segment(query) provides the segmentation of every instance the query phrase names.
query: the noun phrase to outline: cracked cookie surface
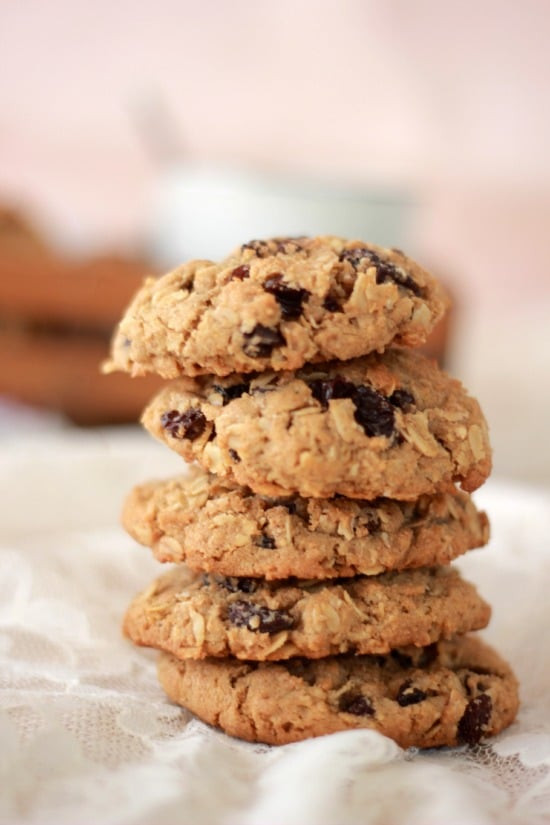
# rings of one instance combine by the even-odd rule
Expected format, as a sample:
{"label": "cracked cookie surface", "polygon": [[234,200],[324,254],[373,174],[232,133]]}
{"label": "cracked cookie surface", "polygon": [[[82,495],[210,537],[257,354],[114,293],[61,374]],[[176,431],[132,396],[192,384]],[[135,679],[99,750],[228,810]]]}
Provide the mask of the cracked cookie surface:
{"label": "cracked cookie surface", "polygon": [[518,682],[506,662],[478,638],[466,636],[455,640],[440,642],[426,648],[398,650],[386,656],[340,656],[317,660],[295,659],[284,662],[251,663],[232,660],[179,660],[168,654],[162,654],[159,661],[159,679],[170,699],[188,709],[204,721],[242,739],[279,745],[340,731],[367,728],[388,736],[405,748],[414,746],[424,748],[462,744],[474,745],[489,736],[496,734],[512,723],[518,710]]}
{"label": "cracked cookie surface", "polygon": [[119,369],[138,375],[155,372],[166,378],[189,375],[297,369],[305,363],[335,359],[346,360],[384,348],[391,344],[414,346],[422,344],[449,304],[437,281],[403,253],[367,243],[328,236],[313,238],[282,238],[245,244],[220,263],[202,260],[191,261],[159,279],[149,278],[130,304],[114,336],[110,361],[104,368],[108,371]]}
{"label": "cracked cookie surface", "polygon": [[352,498],[371,499],[382,496],[402,500],[413,500],[424,494],[449,489],[456,480],[468,492],[481,485],[491,470],[491,454],[486,423],[477,401],[468,395],[460,383],[439,369],[435,363],[412,351],[395,349],[346,362],[307,366],[295,372],[269,372],[254,376],[234,375],[229,378],[204,377],[179,379],[164,387],[145,410],[142,420],[147,430],[189,461],[196,460],[207,470],[266,495],[282,496],[297,493],[306,497],[330,498],[337,494]]}
{"label": "cracked cookie surface", "polygon": [[139,485],[132,490],[125,503],[122,519],[124,527],[138,542],[153,549],[154,555],[162,562],[186,562],[193,570],[218,573],[223,575],[283,579],[293,576],[319,579],[352,576],[356,574],[373,575],[389,570],[445,564],[470,549],[484,545],[489,540],[488,516],[477,510],[471,498],[459,490],[422,497],[414,502],[401,502],[385,499],[366,501],[338,497],[331,499],[305,499],[301,497],[272,498],[258,495],[248,489],[193,468],[189,475]]}
{"label": "cracked cookie surface", "polygon": [[471,584],[463,580],[455,569],[443,567],[383,574],[376,577],[359,577],[329,582],[291,580],[285,582],[269,583],[256,579],[194,574],[181,565],[161,577],[131,603],[125,618],[124,630],[134,643],[159,648],[180,658],[233,657],[251,660],[278,660],[298,656],[317,658],[339,653],[387,653],[390,649],[406,645],[425,646],[443,638],[485,627],[490,617],[490,609]]}

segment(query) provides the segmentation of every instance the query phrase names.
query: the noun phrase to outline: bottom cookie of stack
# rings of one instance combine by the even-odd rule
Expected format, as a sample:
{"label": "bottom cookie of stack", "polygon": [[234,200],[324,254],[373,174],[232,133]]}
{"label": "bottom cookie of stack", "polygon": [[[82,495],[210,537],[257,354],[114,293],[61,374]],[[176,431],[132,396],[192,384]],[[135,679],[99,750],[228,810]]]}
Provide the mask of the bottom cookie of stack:
{"label": "bottom cookie of stack", "polygon": [[386,655],[335,656],[314,660],[298,658],[280,662],[245,662],[232,659],[181,660],[162,652],[159,663],[159,679],[169,698],[188,709],[202,720],[242,739],[279,745],[345,730],[370,729],[390,737],[402,747],[429,747],[473,744],[506,728],[514,720],[518,707],[518,683],[509,665],[477,637],[472,635],[435,643],[425,648],[399,648]]}

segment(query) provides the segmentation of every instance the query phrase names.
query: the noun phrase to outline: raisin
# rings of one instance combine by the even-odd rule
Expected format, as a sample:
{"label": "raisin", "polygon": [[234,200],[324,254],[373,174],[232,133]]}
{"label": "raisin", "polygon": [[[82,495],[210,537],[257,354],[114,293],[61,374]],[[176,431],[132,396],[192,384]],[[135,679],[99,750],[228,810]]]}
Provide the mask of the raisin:
{"label": "raisin", "polygon": [[243,280],[249,277],[249,265],[240,265],[232,270],[230,276],[230,280]]}
{"label": "raisin", "polygon": [[457,733],[459,741],[464,742],[470,745],[474,745],[478,743],[482,737],[491,717],[492,707],[492,702],[490,697],[486,694],[482,694],[469,701],[464,712],[458,724]]}
{"label": "raisin", "polygon": [[341,312],[343,311],[339,301],[335,296],[328,293],[323,302],[323,306],[327,311],[332,312]]}
{"label": "raisin", "polygon": [[285,253],[289,254],[303,249],[302,241],[306,240],[306,236],[289,236],[285,237],[280,237],[272,239],[277,252]]}
{"label": "raisin", "polygon": [[383,395],[372,388],[364,385],[358,387],[337,375],[334,379],[323,380],[319,379],[308,383],[314,398],[326,408],[330,400],[334,398],[350,398],[355,406],[354,418],[362,427],[367,435],[371,437],[383,435],[387,437],[391,436],[394,431],[394,412],[393,407]]}
{"label": "raisin", "polygon": [[194,288],[194,284],[195,272],[187,272],[184,276],[182,281],[180,284],[179,289],[182,291],[190,291]]}
{"label": "raisin", "polygon": [[193,440],[201,436],[205,429],[206,425],[206,419],[203,413],[198,409],[192,407],[183,412],[173,410],[163,413],[161,417],[161,425],[173,438]]}
{"label": "raisin", "polygon": [[250,602],[239,600],[229,605],[228,612],[229,621],[237,627],[245,627],[252,632],[273,633],[292,628],[295,623],[294,618],[287,612],[282,610],[270,609],[264,606],[254,604]]}
{"label": "raisin", "polygon": [[326,408],[331,398],[351,398],[355,406],[355,420],[361,425],[368,436],[382,435],[389,436],[394,432],[394,414],[393,407],[383,395],[370,387],[362,386],[358,387],[337,375],[336,377],[325,381],[319,379],[310,383],[309,387],[314,398]]}
{"label": "raisin", "polygon": [[264,533],[262,533],[257,543],[258,546],[265,549],[275,549],[276,545],[274,538]]}
{"label": "raisin", "polygon": [[243,251],[248,249],[253,251],[257,257],[262,258],[267,257],[271,252],[269,245],[267,241],[257,240],[251,240],[250,242],[246,243],[241,246],[241,250]]}
{"label": "raisin", "polygon": [[235,593],[235,592],[254,593],[258,586],[257,580],[246,577],[219,577],[216,582],[230,592]]}
{"label": "raisin", "polygon": [[347,261],[352,265],[354,269],[357,268],[361,261],[366,258],[368,260],[374,263],[378,263],[380,260],[379,256],[373,251],[364,247],[358,247],[356,248],[344,249],[339,255],[340,262]]}
{"label": "raisin", "polygon": [[413,395],[408,391],[404,389],[396,389],[391,395],[388,399],[392,405],[404,410],[408,407],[415,405],[415,400]]}
{"label": "raisin", "polygon": [[217,434],[215,424],[213,424],[212,427],[212,429],[208,438],[208,442],[210,442],[214,440]]}
{"label": "raisin", "polygon": [[268,357],[274,348],[286,345],[286,340],[281,333],[278,328],[272,328],[257,324],[250,333],[244,333],[243,337],[245,342],[243,346],[243,350],[248,357],[257,358]]}
{"label": "raisin", "polygon": [[411,680],[406,680],[400,687],[396,698],[398,703],[402,707],[404,707],[422,702],[427,698],[427,694],[420,689],[413,686]]}
{"label": "raisin", "polygon": [[242,460],[241,459],[238,453],[233,448],[229,448],[228,452],[231,458],[234,462],[238,463]]}
{"label": "raisin", "polygon": [[222,396],[223,404],[224,406],[232,400],[234,400],[249,392],[251,386],[247,383],[241,383],[229,386],[224,386],[216,384],[212,385],[212,390]]}
{"label": "raisin", "polygon": [[382,260],[378,254],[372,250],[365,248],[344,249],[339,257],[340,261],[349,261],[356,270],[363,259],[367,259],[370,263],[376,267],[376,283],[379,284],[390,281],[412,292],[419,297],[424,297],[424,290],[408,275],[390,261]]}
{"label": "raisin", "polygon": [[356,388],[352,383],[347,381],[339,376],[334,377],[336,378],[324,380],[318,379],[309,383],[310,390],[314,398],[321,403],[324,408],[328,408],[328,404],[331,399],[352,398]]}
{"label": "raisin", "polygon": [[400,271],[392,262],[382,261],[377,264],[376,283],[381,284],[389,281],[410,291],[418,297],[424,297],[424,290],[408,275]]}
{"label": "raisin", "polygon": [[394,431],[394,411],[392,406],[384,396],[369,386],[360,386],[355,389],[353,400],[356,407],[354,418],[362,427],[367,435],[371,437],[380,436],[390,437]]}
{"label": "raisin", "polygon": [[349,692],[341,695],[339,699],[339,711],[361,716],[370,716],[374,715],[374,709],[371,703],[367,698],[360,694]]}
{"label": "raisin", "polygon": [[290,287],[284,283],[284,277],[282,273],[273,273],[263,282],[263,289],[267,292],[275,297],[281,309],[281,315],[284,320],[291,320],[299,318],[302,313],[302,305],[310,295],[309,291],[305,289]]}

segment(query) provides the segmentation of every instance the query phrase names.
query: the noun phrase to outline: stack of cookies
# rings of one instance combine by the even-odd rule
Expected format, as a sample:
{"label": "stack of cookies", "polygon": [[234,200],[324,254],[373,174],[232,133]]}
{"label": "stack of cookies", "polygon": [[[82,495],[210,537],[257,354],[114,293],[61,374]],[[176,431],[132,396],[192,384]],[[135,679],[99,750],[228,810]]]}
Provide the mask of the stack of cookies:
{"label": "stack of cookies", "polygon": [[517,711],[517,683],[508,665],[472,633],[488,624],[490,608],[449,563],[457,556],[488,541],[488,521],[468,495],[486,480],[492,466],[487,427],[478,404],[459,383],[411,348],[421,345],[445,310],[447,301],[436,280],[401,252],[361,242],[327,238],[278,238],[245,244],[221,263],[194,260],[161,278],[148,280],[130,305],[115,336],[108,370],[121,369],[136,375],[154,372],[169,380],[142,416],[146,429],[189,462],[200,464],[182,477],[143,484],[131,492],[122,519],[130,534],[173,567],[133,601],[125,616],[124,631],[134,643],[160,649],[159,678],[169,697],[206,721],[246,740],[280,744],[347,729],[369,728],[387,735],[406,748],[473,743],[510,725]]}

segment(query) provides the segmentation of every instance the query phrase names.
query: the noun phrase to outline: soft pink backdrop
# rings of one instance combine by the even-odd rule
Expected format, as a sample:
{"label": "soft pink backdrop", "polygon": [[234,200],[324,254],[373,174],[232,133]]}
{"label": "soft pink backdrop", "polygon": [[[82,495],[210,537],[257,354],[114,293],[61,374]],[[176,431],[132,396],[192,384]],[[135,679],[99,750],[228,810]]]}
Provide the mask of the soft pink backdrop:
{"label": "soft pink backdrop", "polygon": [[223,0],[109,0],[4,0],[0,5],[0,200],[19,200],[63,242],[86,246],[111,244],[130,247],[140,244],[147,222],[150,197],[161,165],[148,146],[149,123],[168,110],[188,158],[248,165],[265,170],[306,173],[351,183],[379,182],[411,186],[421,201],[415,227],[414,252],[446,275],[459,297],[462,322],[456,344],[457,370],[484,402],[504,457],[502,466],[508,473],[532,464],[531,476],[548,479],[548,451],[533,450],[530,441],[550,417],[550,332],[550,281],[547,270],[550,257],[550,105],[550,5],[540,0],[442,2],[438,0]]}
{"label": "soft pink backdrop", "polygon": [[137,111],[159,95],[172,112],[189,156],[313,172],[353,179],[410,182],[430,191],[434,186],[460,199],[464,189],[549,190],[550,109],[548,105],[550,6],[539,0],[518,3],[490,0],[442,3],[438,0],[279,0],[275,3],[267,0],[128,0],[85,2],[78,0],[3,0],[0,9],[0,192],[23,197],[49,209],[54,220],[83,219],[106,233],[130,239],[138,226],[155,167],[136,128]]}

